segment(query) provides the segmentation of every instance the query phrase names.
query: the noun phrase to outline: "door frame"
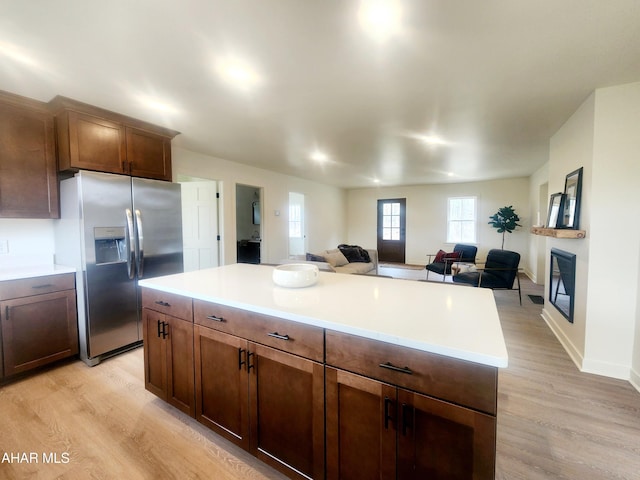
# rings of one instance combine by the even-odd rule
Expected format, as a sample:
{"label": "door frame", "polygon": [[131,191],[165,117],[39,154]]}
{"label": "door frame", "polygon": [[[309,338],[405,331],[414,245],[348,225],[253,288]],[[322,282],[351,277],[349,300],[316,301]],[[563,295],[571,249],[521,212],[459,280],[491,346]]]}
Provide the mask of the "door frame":
{"label": "door frame", "polygon": [[[406,259],[406,198],[393,198],[389,199],[377,199],[377,245],[379,261],[384,261],[396,263],[405,263]],[[383,240],[383,211],[384,205],[391,203],[400,203],[399,222],[399,227],[400,231],[398,240]]]}

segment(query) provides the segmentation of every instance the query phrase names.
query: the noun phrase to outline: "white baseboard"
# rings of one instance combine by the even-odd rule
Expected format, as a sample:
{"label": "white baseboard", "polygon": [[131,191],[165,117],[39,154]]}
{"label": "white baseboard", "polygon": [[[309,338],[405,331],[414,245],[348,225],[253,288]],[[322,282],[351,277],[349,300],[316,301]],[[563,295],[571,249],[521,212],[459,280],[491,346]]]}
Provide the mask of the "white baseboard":
{"label": "white baseboard", "polygon": [[640,392],[640,372],[638,372],[633,369],[632,368],[630,374],[630,378],[629,380],[632,386],[639,392]]}
{"label": "white baseboard", "polygon": [[565,349],[572,360],[580,371],[587,373],[600,375],[613,378],[630,381],[634,387],[640,391],[640,375],[636,372],[630,371],[629,366],[591,360],[584,356],[558,326],[553,318],[543,308],[541,315],[549,327]]}
{"label": "white baseboard", "polygon": [[552,317],[548,313],[544,307],[541,314],[541,315],[549,327],[565,349],[570,357],[577,367],[578,369],[582,371],[583,365],[583,354],[575,347],[571,341],[557,325]]}

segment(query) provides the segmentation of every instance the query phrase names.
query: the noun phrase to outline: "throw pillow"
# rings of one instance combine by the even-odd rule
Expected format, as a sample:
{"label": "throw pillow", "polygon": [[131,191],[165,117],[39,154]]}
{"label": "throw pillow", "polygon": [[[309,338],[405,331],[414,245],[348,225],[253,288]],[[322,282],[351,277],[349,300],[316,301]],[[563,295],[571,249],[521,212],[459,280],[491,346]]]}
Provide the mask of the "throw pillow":
{"label": "throw pillow", "polygon": [[452,263],[460,259],[461,257],[461,252],[452,252],[450,253],[445,253],[442,262],[447,261],[448,263]]}
{"label": "throw pillow", "polygon": [[322,262],[326,262],[325,257],[307,252],[306,255],[306,261],[311,261]]}
{"label": "throw pillow", "polygon": [[434,263],[444,263],[444,257],[446,254],[446,252],[445,251],[440,249],[437,253],[433,262]]}
{"label": "throw pillow", "polygon": [[356,245],[350,245],[342,244],[338,245],[338,249],[343,253],[350,263],[358,262],[367,263],[371,262],[370,256],[366,250],[360,246]]}
{"label": "throw pillow", "polygon": [[333,267],[338,267],[343,266],[349,263],[347,259],[342,252],[338,249],[334,249],[332,250],[328,250],[324,252],[325,261],[329,263]]}

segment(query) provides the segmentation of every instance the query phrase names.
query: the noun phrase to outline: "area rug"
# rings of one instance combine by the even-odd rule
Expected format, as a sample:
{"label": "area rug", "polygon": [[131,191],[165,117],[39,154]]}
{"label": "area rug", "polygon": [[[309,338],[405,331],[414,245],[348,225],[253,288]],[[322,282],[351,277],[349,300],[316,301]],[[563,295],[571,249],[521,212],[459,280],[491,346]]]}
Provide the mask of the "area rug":
{"label": "area rug", "polygon": [[528,295],[531,301],[535,304],[540,304],[540,305],[544,304],[544,297],[543,297],[539,295]]}

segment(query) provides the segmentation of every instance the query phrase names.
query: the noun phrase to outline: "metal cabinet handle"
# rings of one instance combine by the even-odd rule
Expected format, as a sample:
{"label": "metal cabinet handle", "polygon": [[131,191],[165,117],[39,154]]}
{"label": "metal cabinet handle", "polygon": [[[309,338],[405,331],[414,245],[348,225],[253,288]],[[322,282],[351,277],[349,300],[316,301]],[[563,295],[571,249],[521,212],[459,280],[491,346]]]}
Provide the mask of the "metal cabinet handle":
{"label": "metal cabinet handle", "polygon": [[408,367],[398,367],[394,365],[390,362],[385,362],[387,363],[383,363],[379,364],[379,367],[388,369],[397,372],[411,375],[414,372]]}
{"label": "metal cabinet handle", "polygon": [[225,320],[223,317],[219,317],[214,315],[210,315],[205,318],[218,322],[225,322]]}
{"label": "metal cabinet handle", "polygon": [[246,362],[247,361],[243,360],[243,355],[246,351],[246,350],[242,348],[238,348],[238,358],[239,370],[242,370],[242,366],[246,364]]}
{"label": "metal cabinet handle", "polygon": [[268,336],[282,340],[288,341],[291,338],[287,335],[281,335],[277,332],[271,332],[273,333],[268,333]]}
{"label": "metal cabinet handle", "polygon": [[413,424],[413,406],[403,403],[401,408],[402,412],[402,425],[401,432],[402,430],[402,435],[406,435],[407,429],[411,429]]}
{"label": "metal cabinet handle", "polygon": [[169,334],[168,328],[169,326],[169,324],[163,321],[162,324],[162,338],[165,339],[166,339]]}
{"label": "metal cabinet handle", "polygon": [[36,285],[32,286],[32,289],[39,289],[48,288],[53,286],[53,284],[47,283],[49,284],[44,284]]}
{"label": "metal cabinet handle", "polygon": [[161,321],[159,320],[157,320],[157,336],[159,339],[162,334]]}
{"label": "metal cabinet handle", "polygon": [[393,417],[391,416],[389,412],[390,408],[393,404],[393,402],[389,397],[385,397],[384,400],[384,410],[383,415],[384,425],[385,429],[388,429],[389,421],[393,421]]}
{"label": "metal cabinet handle", "polygon": [[249,351],[246,352],[247,372],[249,372],[256,366],[252,363],[251,362],[251,357],[255,356],[254,355],[254,353]]}
{"label": "metal cabinet handle", "polygon": [[171,305],[170,303],[162,301],[155,301],[155,304],[165,307],[170,307]]}

